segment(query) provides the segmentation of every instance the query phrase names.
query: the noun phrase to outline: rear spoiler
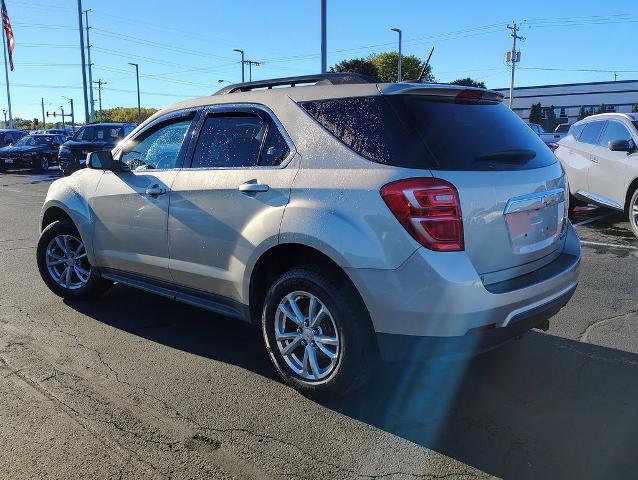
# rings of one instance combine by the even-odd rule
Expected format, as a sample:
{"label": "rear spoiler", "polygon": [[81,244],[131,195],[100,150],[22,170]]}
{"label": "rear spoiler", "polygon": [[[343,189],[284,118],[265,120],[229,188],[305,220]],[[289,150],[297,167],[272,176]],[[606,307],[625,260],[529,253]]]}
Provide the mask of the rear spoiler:
{"label": "rear spoiler", "polygon": [[438,84],[430,83],[426,84],[420,83],[397,83],[395,84],[378,84],[379,92],[384,95],[410,94],[460,100],[480,100],[498,102],[503,101],[504,95],[496,91],[479,88],[445,84]]}

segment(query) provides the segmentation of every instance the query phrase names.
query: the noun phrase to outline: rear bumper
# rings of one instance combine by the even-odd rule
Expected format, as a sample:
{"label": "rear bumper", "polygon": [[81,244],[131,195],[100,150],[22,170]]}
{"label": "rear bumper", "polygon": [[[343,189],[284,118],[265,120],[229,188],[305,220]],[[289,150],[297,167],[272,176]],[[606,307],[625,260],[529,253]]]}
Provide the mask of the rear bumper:
{"label": "rear bumper", "polygon": [[466,343],[476,343],[476,337],[462,338],[480,329],[487,329],[498,345],[501,335],[507,339],[544,322],[569,300],[578,282],[580,263],[580,247],[579,240],[572,226],[568,224],[563,251],[560,256],[542,268],[507,282],[485,286],[465,252],[434,252],[423,248],[414,253],[402,266],[395,270],[349,269],[348,273],[361,294],[370,314],[380,345],[396,336],[409,336],[419,344],[419,337],[445,337],[462,347]]}
{"label": "rear bumper", "polygon": [[385,360],[390,361],[405,360],[416,361],[432,359],[451,359],[469,357],[491,350],[530,330],[541,326],[567,304],[576,290],[575,285],[550,301],[514,316],[507,326],[481,331],[470,332],[465,335],[456,337],[431,337],[404,335],[377,333],[377,341],[381,357]]}

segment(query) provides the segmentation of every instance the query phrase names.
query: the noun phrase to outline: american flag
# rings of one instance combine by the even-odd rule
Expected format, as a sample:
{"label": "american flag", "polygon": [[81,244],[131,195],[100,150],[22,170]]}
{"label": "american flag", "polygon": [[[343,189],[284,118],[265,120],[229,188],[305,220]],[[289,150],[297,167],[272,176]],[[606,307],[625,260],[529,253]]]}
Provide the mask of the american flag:
{"label": "american flag", "polygon": [[1,10],[3,26],[6,34],[8,55],[9,55],[9,62],[11,71],[14,71],[13,53],[15,46],[14,36],[4,0],[2,0],[2,5]]}

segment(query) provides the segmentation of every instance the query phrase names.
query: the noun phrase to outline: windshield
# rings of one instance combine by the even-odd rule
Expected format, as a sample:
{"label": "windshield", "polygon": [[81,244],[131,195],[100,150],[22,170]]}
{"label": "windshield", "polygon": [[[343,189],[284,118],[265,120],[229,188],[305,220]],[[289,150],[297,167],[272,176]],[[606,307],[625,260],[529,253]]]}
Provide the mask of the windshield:
{"label": "windshield", "polygon": [[29,135],[21,138],[21,139],[14,143],[14,146],[34,146],[49,145],[51,142],[53,137],[37,135]]}
{"label": "windshield", "polygon": [[73,138],[76,141],[102,141],[106,142],[113,141],[123,138],[124,134],[123,131],[123,127],[119,126],[90,125],[82,128],[77,132]]}

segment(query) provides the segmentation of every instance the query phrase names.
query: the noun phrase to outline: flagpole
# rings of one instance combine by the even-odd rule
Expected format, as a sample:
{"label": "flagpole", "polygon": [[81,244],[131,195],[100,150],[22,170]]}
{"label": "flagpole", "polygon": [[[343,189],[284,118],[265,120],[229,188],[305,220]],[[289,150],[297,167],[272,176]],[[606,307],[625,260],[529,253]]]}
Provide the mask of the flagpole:
{"label": "flagpole", "polygon": [[3,25],[2,31],[3,47],[4,56],[5,74],[6,79],[7,97],[8,106],[9,120],[8,128],[13,128],[13,124],[11,104],[9,77],[7,59],[6,31]]}

